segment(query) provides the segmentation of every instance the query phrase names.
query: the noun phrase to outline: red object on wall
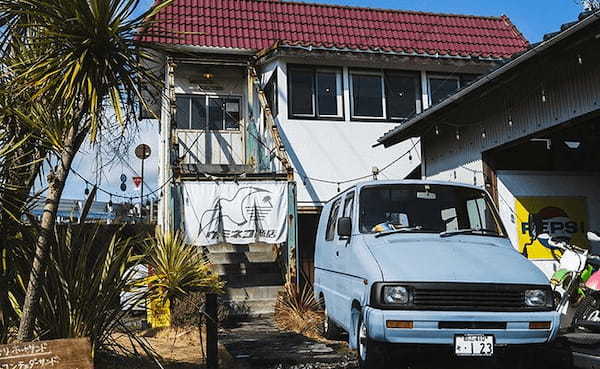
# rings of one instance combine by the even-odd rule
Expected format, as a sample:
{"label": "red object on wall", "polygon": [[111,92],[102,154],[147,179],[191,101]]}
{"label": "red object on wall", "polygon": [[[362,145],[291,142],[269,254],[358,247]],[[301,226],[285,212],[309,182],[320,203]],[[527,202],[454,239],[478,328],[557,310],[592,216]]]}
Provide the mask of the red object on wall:
{"label": "red object on wall", "polygon": [[141,187],[142,181],[142,177],[136,176],[134,177],[132,177],[133,182],[136,190],[139,190]]}
{"label": "red object on wall", "polygon": [[156,22],[146,33],[142,40],[156,43],[256,50],[272,47],[278,40],[281,44],[320,47],[331,49],[363,50],[404,53],[412,55],[441,55],[505,59],[528,48],[528,42],[506,16],[489,17],[366,8],[272,0],[174,0],[171,4],[160,11],[156,18]]}

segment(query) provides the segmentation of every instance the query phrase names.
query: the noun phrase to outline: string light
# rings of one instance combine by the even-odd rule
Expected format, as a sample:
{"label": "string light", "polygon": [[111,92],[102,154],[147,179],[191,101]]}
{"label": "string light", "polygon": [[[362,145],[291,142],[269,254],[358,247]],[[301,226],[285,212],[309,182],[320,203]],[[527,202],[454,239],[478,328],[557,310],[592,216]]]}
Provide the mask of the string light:
{"label": "string light", "polygon": [[111,193],[110,198],[108,203],[109,207],[113,207],[112,195]]}
{"label": "string light", "polygon": [[581,66],[583,63],[582,58],[580,54],[577,55],[578,61],[578,62]]}
{"label": "string light", "polygon": [[86,196],[89,195],[90,191],[88,187],[88,183],[86,181],[86,187],[84,191],[84,193]]}
{"label": "string light", "polygon": [[482,134],[481,132],[482,139],[486,139],[486,135],[487,137],[485,127],[482,127]]}
{"label": "string light", "polygon": [[337,191],[338,193],[341,192],[340,188],[340,184],[338,181],[337,186]]}
{"label": "string light", "polygon": [[458,127],[456,130],[456,134],[455,136],[457,141],[460,140],[460,133]]}
{"label": "string light", "polygon": [[508,120],[508,124],[511,129],[513,126],[513,122],[511,114],[509,114]]}
{"label": "string light", "polygon": [[412,161],[413,157],[412,156],[412,152],[410,149],[409,153],[409,157],[408,155],[409,161]]}
{"label": "string light", "polygon": [[546,98],[545,90],[543,88],[542,91],[542,102],[545,103],[547,99]]}
{"label": "string light", "polygon": [[440,131],[439,132],[439,128],[436,124],[435,129],[435,134],[438,135],[439,135]]}

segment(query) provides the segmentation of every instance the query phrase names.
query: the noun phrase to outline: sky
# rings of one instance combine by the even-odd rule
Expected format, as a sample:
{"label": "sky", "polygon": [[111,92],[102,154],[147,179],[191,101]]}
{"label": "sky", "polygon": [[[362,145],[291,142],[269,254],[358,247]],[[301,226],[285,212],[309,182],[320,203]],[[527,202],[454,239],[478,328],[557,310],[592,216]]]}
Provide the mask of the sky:
{"label": "sky", "polygon": [[[528,40],[533,43],[541,41],[544,34],[559,30],[561,24],[575,20],[582,9],[577,0],[503,0],[499,1],[479,0],[319,0],[310,2],[420,11],[493,16],[507,15]],[[113,193],[129,197],[140,195],[133,188],[132,177],[140,174],[141,161],[132,153],[136,146],[142,142],[151,146],[153,152],[145,164],[145,193],[151,192],[159,186],[157,177],[158,169],[158,125],[156,121],[143,121],[131,139],[130,149],[123,155],[123,159],[112,160],[112,165],[105,166],[100,175],[96,175],[96,162],[109,162],[115,156],[111,152],[97,155],[97,148],[86,146],[74,161],[74,169],[93,184],[98,177],[100,187]],[[84,193],[86,186],[84,181],[74,175],[70,175],[63,197],[67,199],[81,199],[85,197]],[[126,175],[127,190],[123,192],[119,189],[121,173]],[[109,201],[109,195],[100,193],[96,199],[100,201]],[[149,7],[153,0],[141,0],[142,7]],[[116,196],[113,201],[118,202]]]}

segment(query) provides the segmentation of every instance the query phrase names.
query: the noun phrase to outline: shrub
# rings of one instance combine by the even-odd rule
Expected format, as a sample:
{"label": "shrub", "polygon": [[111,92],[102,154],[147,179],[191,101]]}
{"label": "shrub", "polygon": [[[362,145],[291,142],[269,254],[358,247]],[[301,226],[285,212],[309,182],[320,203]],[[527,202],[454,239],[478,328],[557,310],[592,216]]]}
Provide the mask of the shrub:
{"label": "shrub", "polygon": [[288,282],[284,287],[284,291],[279,295],[275,309],[275,321],[278,326],[283,329],[293,331],[312,338],[320,338],[320,327],[322,323],[323,317],[319,301],[314,297],[312,289],[307,284],[300,293],[295,286]]}

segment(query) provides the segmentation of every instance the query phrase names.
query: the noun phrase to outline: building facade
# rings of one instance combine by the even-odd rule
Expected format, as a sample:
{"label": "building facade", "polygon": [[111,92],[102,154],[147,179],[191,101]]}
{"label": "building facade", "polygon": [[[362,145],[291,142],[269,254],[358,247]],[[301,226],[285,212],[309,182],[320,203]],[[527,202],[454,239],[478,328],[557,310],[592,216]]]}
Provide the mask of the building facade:
{"label": "building facade", "polygon": [[[399,179],[422,176],[419,172],[423,145],[418,139],[408,140],[389,149],[373,148],[373,142],[397,125],[426,110],[526,48],[528,43],[507,17],[482,17],[361,8],[270,0],[200,0],[191,2],[176,0],[157,15],[155,28],[148,30],[141,40],[159,45],[163,49],[149,65],[165,80],[161,90],[152,94],[154,115],[160,122],[160,183],[169,182],[164,188],[159,213],[159,221],[165,229],[184,229],[189,240],[213,253],[223,272],[269,275],[274,269],[259,267],[251,260],[270,260],[265,250],[277,245],[280,264],[298,280],[311,280],[315,233],[322,204],[340,191],[365,178]],[[230,203],[243,210],[238,220],[228,209]],[[216,255],[216,250],[227,251],[227,255]]]}

